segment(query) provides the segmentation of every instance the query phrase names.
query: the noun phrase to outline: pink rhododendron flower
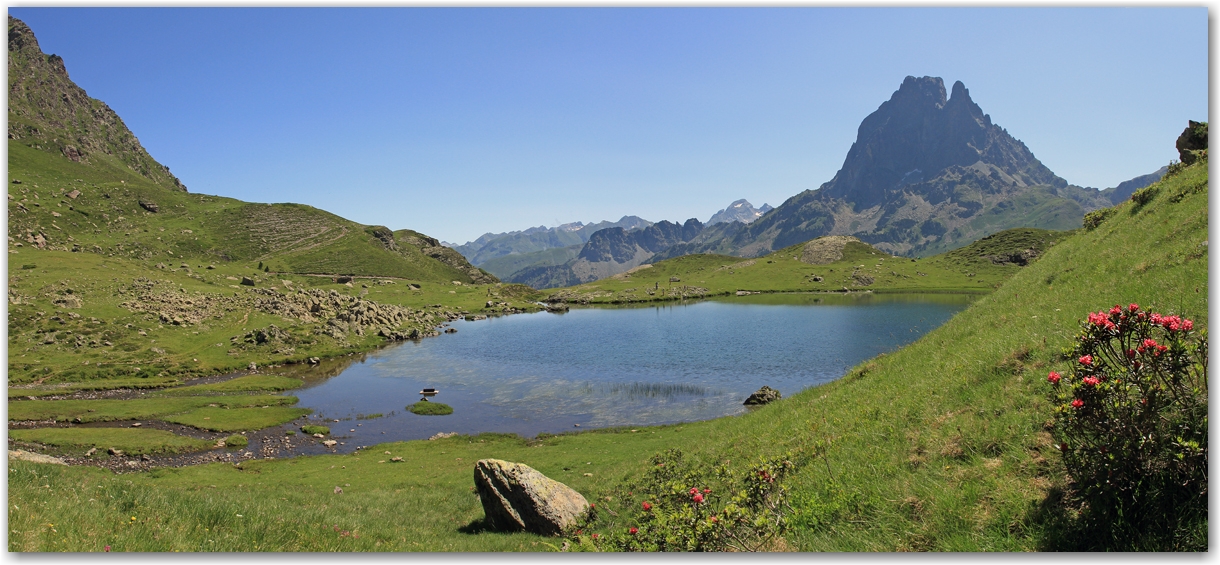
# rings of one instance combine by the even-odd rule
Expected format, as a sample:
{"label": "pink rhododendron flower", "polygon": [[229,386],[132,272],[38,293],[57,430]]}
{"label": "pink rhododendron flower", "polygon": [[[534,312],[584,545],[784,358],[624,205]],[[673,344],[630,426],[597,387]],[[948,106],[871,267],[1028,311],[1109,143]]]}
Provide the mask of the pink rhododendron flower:
{"label": "pink rhododendron flower", "polygon": [[1056,372],[1051,371],[1048,376],[1048,381],[1053,384],[1058,384],[1061,379],[1061,375]]}
{"label": "pink rhododendron flower", "polygon": [[693,502],[697,504],[701,503],[705,500],[704,499],[703,495],[700,493],[696,493],[692,498]]}
{"label": "pink rhododendron flower", "polygon": [[1080,363],[1087,366],[1092,365],[1093,361],[1093,357],[1090,355],[1085,355],[1079,358]]}
{"label": "pink rhododendron flower", "polygon": [[631,527],[629,530],[629,534],[634,535],[638,533],[638,528],[634,527]]}
{"label": "pink rhododendron flower", "polygon": [[652,505],[648,502],[646,501],[642,503],[643,510],[647,511],[651,511]]}
{"label": "pink rhododendron flower", "polygon": [[1137,303],[1131,303],[1128,308],[1128,311],[1133,313],[1138,311],[1139,307]]}
{"label": "pink rhododendron flower", "polygon": [[1088,386],[1096,386],[1100,382],[1098,378],[1090,376],[1082,378],[1083,383]]}
{"label": "pink rhododendron flower", "polygon": [[1083,407],[1084,403],[1081,399],[1077,398],[1071,402],[1071,406],[1074,408],[1079,408]]}

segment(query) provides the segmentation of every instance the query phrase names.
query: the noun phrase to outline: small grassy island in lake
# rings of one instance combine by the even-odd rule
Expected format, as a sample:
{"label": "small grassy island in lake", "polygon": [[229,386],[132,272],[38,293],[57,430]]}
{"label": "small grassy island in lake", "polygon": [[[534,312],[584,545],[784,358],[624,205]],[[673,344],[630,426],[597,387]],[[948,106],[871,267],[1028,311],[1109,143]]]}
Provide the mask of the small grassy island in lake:
{"label": "small grassy island in lake", "polygon": [[411,412],[418,415],[448,415],[453,413],[453,408],[446,404],[428,401],[421,401],[407,406],[406,409]]}

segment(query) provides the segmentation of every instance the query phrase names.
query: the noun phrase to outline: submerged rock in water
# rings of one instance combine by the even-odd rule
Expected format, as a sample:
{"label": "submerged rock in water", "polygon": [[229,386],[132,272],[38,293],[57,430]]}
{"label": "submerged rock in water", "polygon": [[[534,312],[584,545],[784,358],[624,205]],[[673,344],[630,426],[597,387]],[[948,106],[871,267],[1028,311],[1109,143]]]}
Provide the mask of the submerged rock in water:
{"label": "submerged rock in water", "polygon": [[523,530],[542,535],[557,535],[576,524],[578,519],[589,507],[587,500],[579,493],[567,486],[548,477],[526,465],[493,459],[485,459],[477,462],[474,471],[475,485],[485,512],[487,526],[495,530],[518,531]]}
{"label": "submerged rock in water", "polygon": [[744,405],[761,405],[766,404],[781,398],[780,392],[765,385],[745,400]]}

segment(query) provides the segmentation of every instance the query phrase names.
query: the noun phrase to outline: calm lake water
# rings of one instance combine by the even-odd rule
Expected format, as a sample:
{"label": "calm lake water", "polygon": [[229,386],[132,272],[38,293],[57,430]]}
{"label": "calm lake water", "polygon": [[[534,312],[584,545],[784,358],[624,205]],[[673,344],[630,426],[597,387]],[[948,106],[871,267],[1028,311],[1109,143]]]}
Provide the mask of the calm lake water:
{"label": "calm lake water", "polygon": [[[396,345],[366,356],[336,376],[292,393],[319,418],[346,420],[330,426],[347,448],[389,441],[427,438],[439,432],[510,432],[531,437],[539,433],[612,426],[637,426],[707,419],[745,412],[742,402],[763,384],[779,390],[785,397],[811,386],[837,379],[858,362],[911,343],[967,306],[975,297],[955,295],[760,295],[730,299],[630,308],[580,308],[564,314],[536,313],[449,324],[459,332]],[[441,390],[433,400],[453,406],[453,415],[419,416],[405,410],[426,386]],[[359,419],[379,412],[383,417]]]}

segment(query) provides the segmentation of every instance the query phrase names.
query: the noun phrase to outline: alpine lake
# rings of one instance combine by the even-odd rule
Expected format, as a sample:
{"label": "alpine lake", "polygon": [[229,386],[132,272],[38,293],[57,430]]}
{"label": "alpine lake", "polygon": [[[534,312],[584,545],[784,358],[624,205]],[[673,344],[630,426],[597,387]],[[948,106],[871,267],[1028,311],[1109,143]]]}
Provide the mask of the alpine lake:
{"label": "alpine lake", "polygon": [[[299,406],[315,411],[306,421],[330,425],[338,453],[388,441],[426,439],[440,433],[513,433],[526,437],[584,429],[687,422],[741,414],[750,409],[742,401],[765,384],[785,396],[842,377],[853,365],[913,342],[966,307],[980,295],[944,294],[860,294],[769,294],[633,307],[579,307],[564,313],[519,314],[445,324],[458,332],[396,344],[347,362],[307,380],[306,386],[286,393],[299,397]],[[417,415],[405,409],[423,398],[419,392],[428,387],[440,391],[429,399],[453,407],[450,415]]]}

